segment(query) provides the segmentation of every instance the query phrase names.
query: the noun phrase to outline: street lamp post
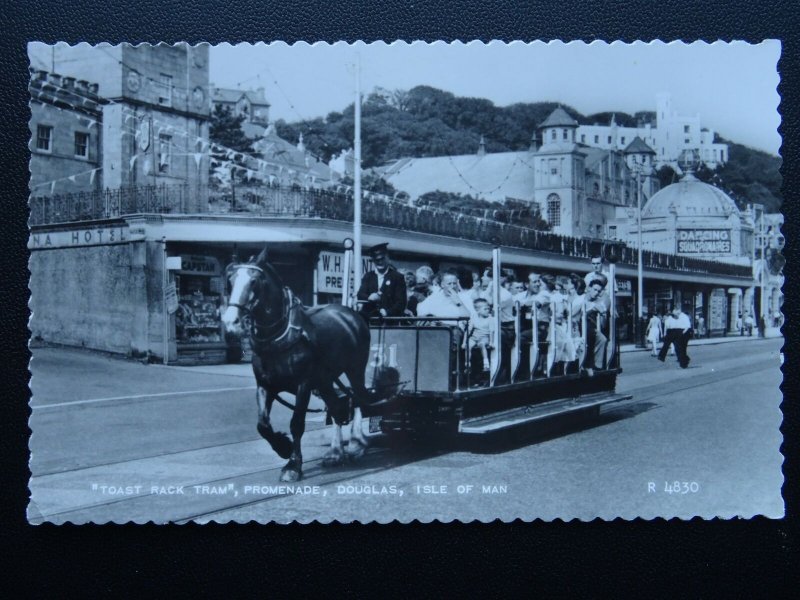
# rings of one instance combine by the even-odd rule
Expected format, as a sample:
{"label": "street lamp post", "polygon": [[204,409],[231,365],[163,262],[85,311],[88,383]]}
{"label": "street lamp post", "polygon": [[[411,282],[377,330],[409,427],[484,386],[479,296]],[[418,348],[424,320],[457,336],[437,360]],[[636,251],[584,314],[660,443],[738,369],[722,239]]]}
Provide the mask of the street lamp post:
{"label": "street lamp post", "polygon": [[[641,171],[637,169],[636,177],[637,187],[637,289],[637,321],[639,325],[639,330],[644,325],[643,320],[643,280],[642,239],[642,209],[641,205],[642,191],[642,184],[640,180]],[[643,332],[639,331],[637,336],[636,343],[637,346],[643,346],[642,333]]]}

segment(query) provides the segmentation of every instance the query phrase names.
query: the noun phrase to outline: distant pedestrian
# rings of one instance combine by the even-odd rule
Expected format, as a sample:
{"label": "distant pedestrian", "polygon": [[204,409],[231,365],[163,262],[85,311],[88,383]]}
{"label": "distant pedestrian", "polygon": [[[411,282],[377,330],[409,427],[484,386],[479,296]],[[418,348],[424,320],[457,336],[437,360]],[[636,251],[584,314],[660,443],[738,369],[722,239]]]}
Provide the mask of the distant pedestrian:
{"label": "distant pedestrian", "polygon": [[653,314],[648,323],[646,331],[646,337],[651,346],[651,356],[658,356],[658,346],[663,336],[662,321],[659,315]]}
{"label": "distant pedestrian", "polygon": [[755,321],[752,313],[748,313],[747,317],[745,319],[744,323],[745,329],[747,333],[747,336],[752,336],[753,331],[755,327]]}
{"label": "distant pedestrian", "polygon": [[681,368],[687,368],[691,359],[687,356],[687,347],[691,330],[691,324],[688,316],[677,305],[673,307],[672,314],[666,319],[666,331],[663,344],[658,356],[659,360],[664,363],[669,345],[674,346],[678,361]]}

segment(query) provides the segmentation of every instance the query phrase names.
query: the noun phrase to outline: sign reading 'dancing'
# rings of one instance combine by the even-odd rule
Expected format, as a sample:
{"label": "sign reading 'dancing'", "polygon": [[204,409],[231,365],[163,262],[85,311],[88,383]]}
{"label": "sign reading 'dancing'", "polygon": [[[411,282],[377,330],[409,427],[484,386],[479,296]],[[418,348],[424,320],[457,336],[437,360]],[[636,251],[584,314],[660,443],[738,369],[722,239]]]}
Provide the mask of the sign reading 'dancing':
{"label": "sign reading 'dancing'", "polygon": [[731,254],[731,231],[724,229],[678,229],[676,238],[678,254]]}

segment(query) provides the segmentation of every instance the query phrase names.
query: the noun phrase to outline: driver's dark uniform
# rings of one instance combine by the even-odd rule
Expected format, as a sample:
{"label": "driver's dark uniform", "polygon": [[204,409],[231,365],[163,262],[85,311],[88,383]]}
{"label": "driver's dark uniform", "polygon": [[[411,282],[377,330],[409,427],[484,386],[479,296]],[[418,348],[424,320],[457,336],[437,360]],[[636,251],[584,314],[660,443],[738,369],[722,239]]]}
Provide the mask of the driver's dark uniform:
{"label": "driver's dark uniform", "polygon": [[[379,290],[378,283],[378,273],[373,270],[363,275],[357,295],[358,301],[364,301],[358,312],[366,319],[380,316],[380,309],[384,309],[387,317],[399,317],[404,316],[407,300],[405,277],[390,265],[383,277],[383,281]],[[380,292],[381,297],[378,302],[368,301],[368,297],[374,292]]]}

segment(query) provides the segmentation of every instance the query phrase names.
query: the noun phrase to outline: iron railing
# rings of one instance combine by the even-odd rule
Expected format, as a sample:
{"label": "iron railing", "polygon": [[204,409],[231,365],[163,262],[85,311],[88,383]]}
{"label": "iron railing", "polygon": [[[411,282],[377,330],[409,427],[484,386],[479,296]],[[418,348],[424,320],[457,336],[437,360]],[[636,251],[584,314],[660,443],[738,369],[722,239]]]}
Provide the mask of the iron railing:
{"label": "iron railing", "polygon": [[[531,250],[587,259],[596,253],[605,240],[570,237],[452,211],[425,207],[417,207],[382,196],[373,195],[362,202],[362,222],[366,224],[447,237],[498,244],[503,247]],[[116,217],[139,213],[186,214],[190,189],[185,185],[168,186],[144,186],[56,196],[31,198],[31,224],[36,225]],[[195,192],[208,197],[207,214],[250,214],[255,216],[322,219],[349,222],[353,220],[353,195],[326,190],[263,186],[236,186],[235,194],[229,191],[224,193],[195,188]],[[644,250],[642,254],[643,268],[752,278],[752,267]],[[636,266],[637,252],[635,248],[614,242],[620,263]]]}
{"label": "iron railing", "polygon": [[29,201],[30,213],[29,224],[34,225],[41,225],[114,218],[126,215],[145,213],[173,213],[178,214],[187,212],[187,204],[190,197],[189,185],[161,185],[159,186],[131,186],[119,188],[60,194],[49,196],[32,196]]}

